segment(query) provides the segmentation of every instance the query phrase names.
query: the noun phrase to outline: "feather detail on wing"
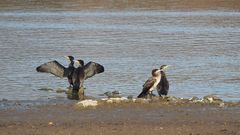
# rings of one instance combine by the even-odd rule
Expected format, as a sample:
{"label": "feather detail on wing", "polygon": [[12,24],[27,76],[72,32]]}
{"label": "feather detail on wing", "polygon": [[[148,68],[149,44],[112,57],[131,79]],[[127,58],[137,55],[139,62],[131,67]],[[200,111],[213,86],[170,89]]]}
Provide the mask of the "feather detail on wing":
{"label": "feather detail on wing", "polygon": [[84,67],[84,78],[85,80],[95,75],[96,74],[98,74],[104,72],[104,67],[101,65],[97,63],[93,62],[88,62]]}
{"label": "feather detail on wing", "polygon": [[152,77],[150,78],[144,83],[142,91],[138,96],[138,98],[141,98],[145,96],[149,93],[149,91],[153,86],[156,81],[157,80]]}
{"label": "feather detail on wing", "polygon": [[55,60],[53,61],[51,61],[43,64],[37,67],[36,70],[39,72],[50,73],[56,76],[61,78],[66,77],[68,77],[66,76],[70,73],[69,72],[68,68],[66,68],[58,62]]}

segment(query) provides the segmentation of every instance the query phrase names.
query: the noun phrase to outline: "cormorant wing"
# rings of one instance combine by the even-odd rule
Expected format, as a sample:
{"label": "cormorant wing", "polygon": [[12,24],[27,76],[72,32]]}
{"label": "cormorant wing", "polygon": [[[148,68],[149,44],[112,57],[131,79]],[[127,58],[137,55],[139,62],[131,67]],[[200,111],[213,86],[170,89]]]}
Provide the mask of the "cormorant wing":
{"label": "cormorant wing", "polygon": [[37,71],[40,72],[50,73],[56,76],[61,78],[66,77],[68,77],[66,76],[70,73],[69,72],[68,68],[66,68],[58,62],[55,60],[53,61],[52,61],[45,63],[41,65],[36,68]]}
{"label": "cormorant wing", "polygon": [[166,76],[164,72],[162,72],[161,75],[161,79],[157,86],[157,90],[159,95],[167,95],[168,93],[169,87],[169,83]]}
{"label": "cormorant wing", "polygon": [[148,90],[153,86],[156,81],[156,79],[155,79],[151,77],[152,78],[150,78],[144,83],[143,88],[144,89],[148,89]]}
{"label": "cormorant wing", "polygon": [[84,67],[84,80],[85,80],[95,75],[96,74],[104,72],[104,67],[101,65],[97,63],[93,62],[88,62]]}
{"label": "cormorant wing", "polygon": [[139,98],[143,97],[147,95],[150,89],[154,84],[156,81],[157,80],[152,77],[150,78],[144,83],[142,91],[138,96],[138,98]]}

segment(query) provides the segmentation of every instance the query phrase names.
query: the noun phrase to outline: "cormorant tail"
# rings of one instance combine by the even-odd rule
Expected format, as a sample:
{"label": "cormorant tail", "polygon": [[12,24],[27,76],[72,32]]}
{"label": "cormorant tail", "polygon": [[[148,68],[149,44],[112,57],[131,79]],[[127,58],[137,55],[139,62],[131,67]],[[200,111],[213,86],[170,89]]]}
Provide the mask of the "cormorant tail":
{"label": "cormorant tail", "polygon": [[146,96],[146,92],[144,91],[143,91],[136,97],[138,98],[142,98]]}

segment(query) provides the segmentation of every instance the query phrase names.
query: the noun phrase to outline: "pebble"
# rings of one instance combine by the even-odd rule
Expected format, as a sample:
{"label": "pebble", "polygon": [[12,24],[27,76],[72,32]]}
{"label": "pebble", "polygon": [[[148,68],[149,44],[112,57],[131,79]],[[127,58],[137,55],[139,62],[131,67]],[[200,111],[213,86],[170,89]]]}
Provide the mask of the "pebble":
{"label": "pebble", "polygon": [[77,105],[84,106],[82,107],[96,106],[98,105],[98,101],[89,99],[90,100],[84,100],[77,103]]}
{"label": "pebble", "polygon": [[48,124],[49,126],[53,126],[55,124],[53,122],[49,122]]}

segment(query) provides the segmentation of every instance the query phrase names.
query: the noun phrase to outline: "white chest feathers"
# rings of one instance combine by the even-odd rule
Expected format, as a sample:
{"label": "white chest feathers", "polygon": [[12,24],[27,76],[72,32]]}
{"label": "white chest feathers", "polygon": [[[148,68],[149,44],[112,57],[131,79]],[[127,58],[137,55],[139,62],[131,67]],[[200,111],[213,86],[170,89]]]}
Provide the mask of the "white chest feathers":
{"label": "white chest feathers", "polygon": [[157,76],[152,78],[156,80],[153,85],[150,89],[150,91],[153,91],[157,86],[161,79],[161,75]]}

